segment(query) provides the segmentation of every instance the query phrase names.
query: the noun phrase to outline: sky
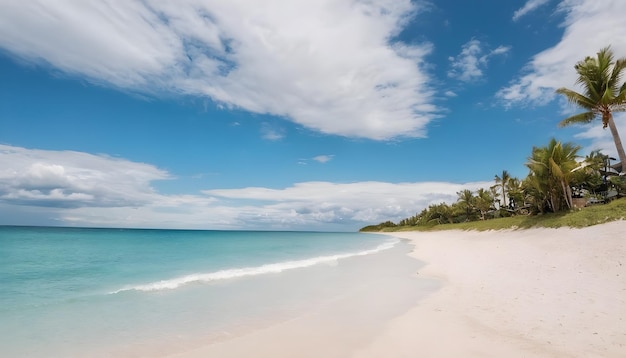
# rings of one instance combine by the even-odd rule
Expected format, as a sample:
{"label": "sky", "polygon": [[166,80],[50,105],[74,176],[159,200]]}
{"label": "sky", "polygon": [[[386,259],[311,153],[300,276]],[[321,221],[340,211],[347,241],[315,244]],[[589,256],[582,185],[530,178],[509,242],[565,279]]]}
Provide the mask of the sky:
{"label": "sky", "polygon": [[[136,0],[70,0],[66,1],[0,0],[0,225],[27,225],[236,230],[286,230],[353,231],[367,225],[410,217],[432,204],[456,202],[459,190],[488,188],[503,170],[522,180],[529,172],[524,165],[534,146],[546,146],[551,138],[580,145],[583,156],[596,149],[616,156],[611,134],[596,121],[589,125],[558,128],[557,122],[579,111],[554,93],[560,87],[576,88],[575,63],[609,45],[618,57],[626,57],[626,0],[414,0]],[[614,116],[620,133],[626,133],[626,115]]]}

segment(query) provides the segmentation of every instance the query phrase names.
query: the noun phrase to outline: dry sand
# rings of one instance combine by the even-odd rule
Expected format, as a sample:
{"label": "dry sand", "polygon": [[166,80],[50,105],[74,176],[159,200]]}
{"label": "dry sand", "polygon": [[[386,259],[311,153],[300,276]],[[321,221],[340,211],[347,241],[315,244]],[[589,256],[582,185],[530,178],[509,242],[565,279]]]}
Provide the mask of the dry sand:
{"label": "dry sand", "polygon": [[450,231],[422,233],[406,232],[389,234],[411,240],[416,249],[410,254],[428,264],[417,275],[442,281],[441,289],[420,302],[407,312],[378,327],[369,342],[353,341],[350,332],[361,328],[358,322],[338,322],[313,316],[281,324],[265,330],[206,347],[179,357],[348,357],[352,358],[453,357],[626,357],[626,220],[583,229],[543,229],[478,232]]}
{"label": "dry sand", "polygon": [[540,229],[509,231],[473,232],[450,231],[431,233],[406,232],[393,235],[413,240],[416,247],[412,255],[429,263],[419,274],[428,277],[437,277],[445,282],[442,289],[422,302],[404,315],[393,320],[370,346],[355,355],[360,358],[385,357],[626,357],[626,221],[621,221],[583,229]]}

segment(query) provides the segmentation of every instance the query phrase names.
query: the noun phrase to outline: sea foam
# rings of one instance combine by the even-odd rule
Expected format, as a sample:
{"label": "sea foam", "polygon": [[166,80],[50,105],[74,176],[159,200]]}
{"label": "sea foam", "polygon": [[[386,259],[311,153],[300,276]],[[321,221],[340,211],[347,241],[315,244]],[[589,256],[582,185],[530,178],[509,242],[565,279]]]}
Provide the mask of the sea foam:
{"label": "sea foam", "polygon": [[110,294],[115,294],[127,291],[143,291],[145,292],[175,289],[187,284],[196,283],[205,283],[215,281],[274,273],[278,273],[289,270],[309,267],[320,264],[331,264],[343,259],[373,254],[393,248],[400,240],[393,240],[384,243],[372,249],[357,252],[315,257],[306,259],[281,262],[263,265],[255,267],[250,267],[227,269],[209,273],[202,273],[192,274],[176,278],[144,284],[129,286],[110,292]]}

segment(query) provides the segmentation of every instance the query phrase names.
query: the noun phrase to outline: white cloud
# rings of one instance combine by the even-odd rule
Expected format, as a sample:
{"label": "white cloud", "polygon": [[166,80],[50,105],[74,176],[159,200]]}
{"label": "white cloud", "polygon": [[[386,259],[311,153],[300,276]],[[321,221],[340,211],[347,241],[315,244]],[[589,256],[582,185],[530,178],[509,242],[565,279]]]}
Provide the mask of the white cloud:
{"label": "white cloud", "polygon": [[312,159],[320,163],[326,163],[333,159],[334,157],[334,155],[321,155],[317,156],[312,158]]}
{"label": "white cloud", "polygon": [[444,93],[446,95],[444,96],[451,97],[455,97],[459,96],[453,91],[449,90]]}
{"label": "white cloud", "polygon": [[513,18],[513,21],[517,21],[520,18],[542,6],[548,3],[551,0],[528,0],[524,5],[524,6],[514,12]]}
{"label": "white cloud", "polygon": [[504,46],[500,46],[494,50],[486,52],[479,40],[473,39],[463,45],[462,48],[461,53],[455,57],[449,57],[451,68],[448,73],[448,76],[466,82],[476,81],[482,78],[484,74],[483,70],[487,68],[490,58],[494,56],[506,54],[510,49],[510,47]]}
{"label": "white cloud", "polygon": [[551,101],[556,97],[554,91],[558,88],[563,87],[574,88],[577,75],[574,70],[575,63],[581,60],[586,56],[594,56],[601,48],[610,45],[618,57],[626,56],[626,39],[623,35],[626,31],[626,21],[622,18],[626,11],[626,1],[620,0],[607,0],[600,2],[596,0],[563,0],[558,8],[566,14],[563,36],[558,44],[534,56],[526,68],[526,73],[499,92],[497,96],[504,101],[506,106],[518,104],[544,104]]}
{"label": "white cloud", "polygon": [[501,46],[503,45],[497,47],[497,48],[490,52],[491,53],[487,56],[500,55],[501,55],[505,54],[509,52],[511,48],[510,46]]}
{"label": "white cloud", "polygon": [[265,203],[260,211],[275,216],[272,220],[267,215],[253,217],[243,214],[248,220],[260,219],[259,225],[268,223],[277,224],[276,219],[281,218],[284,223],[291,222],[291,225],[305,225],[317,222],[330,224],[342,223],[355,228],[388,220],[396,221],[414,215],[429,205],[442,202],[452,203],[457,200],[457,192],[464,189],[488,188],[493,182],[484,182],[460,184],[439,182],[405,183],[368,182],[342,183],[318,182],[304,182],[282,189],[275,189],[256,187],[238,189],[206,190],[205,194],[221,200],[229,200],[235,203],[253,200]]}
{"label": "white cloud", "polygon": [[263,123],[261,129],[261,134],[262,138],[268,140],[273,141],[277,141],[282,139],[285,137],[285,133],[283,129],[271,126],[269,123]]}
{"label": "white cloud", "polygon": [[149,183],[156,180],[171,179],[168,173],[148,164],[136,163],[121,159],[70,151],[52,151],[34,150],[4,145],[0,145],[0,201],[21,205],[60,207],[73,207],[96,206],[108,207],[121,206],[138,206],[150,202],[155,194]]}
{"label": "white cloud", "polygon": [[0,213],[9,213],[0,217],[0,224],[48,225],[52,224],[73,226],[232,229],[351,230],[388,220],[396,221],[414,215],[430,204],[456,201],[456,192],[466,188],[473,190],[490,186],[493,182],[463,183],[422,182],[416,183],[357,182],[352,183],[306,182],[280,189],[257,187],[234,189],[214,189],[195,194],[169,195],[157,192],[150,184],[154,181],[167,179],[174,180],[171,175],[151,165],[100,155],[76,152],[35,150],[2,145],[0,152]]}
{"label": "white cloud", "polygon": [[25,0],[0,2],[0,47],[27,60],[46,63],[70,74],[86,77],[96,82],[147,92],[171,91],[177,93],[207,96],[226,108],[237,107],[253,112],[277,115],[323,133],[379,139],[387,139],[399,136],[423,136],[425,127],[439,110],[434,106],[431,80],[422,67],[424,57],[431,51],[431,45],[389,43],[406,23],[421,10],[421,2],[406,0],[311,0],[307,1],[209,0],[162,1],[156,0],[117,0],[51,2]]}

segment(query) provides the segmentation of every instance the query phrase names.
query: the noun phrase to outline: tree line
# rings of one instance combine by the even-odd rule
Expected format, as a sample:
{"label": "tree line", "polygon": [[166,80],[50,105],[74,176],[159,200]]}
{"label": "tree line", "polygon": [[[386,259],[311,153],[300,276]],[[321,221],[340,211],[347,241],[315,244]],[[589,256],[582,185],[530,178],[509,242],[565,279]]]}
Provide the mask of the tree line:
{"label": "tree line", "polygon": [[[585,111],[560,121],[559,126],[592,122],[596,118],[601,119],[603,127],[610,129],[620,161],[612,166],[610,161],[614,159],[597,150],[593,151],[582,159],[579,153],[581,147],[571,142],[563,143],[553,138],[546,146],[533,147],[525,165],[529,170],[527,177],[521,180],[510,176],[506,169],[494,177],[495,185],[488,188],[481,188],[474,192],[468,189],[457,192],[457,202],[450,204],[444,203],[432,204],[415,215],[402,220],[398,224],[389,221],[363,228],[362,231],[376,231],[393,226],[430,226],[440,224],[489,219],[503,216],[536,214],[568,210],[589,203],[606,201],[614,195],[626,192],[626,176],[621,176],[625,171],[622,164],[626,162],[626,157],[617,128],[613,119],[613,112],[626,111],[626,82],[621,81],[626,65],[626,58],[614,59],[613,53],[609,46],[600,50],[595,57],[587,57],[576,64],[574,68],[578,74],[577,82],[583,89],[582,93],[560,87],[556,92]],[[613,172],[620,175],[609,176]]]}

